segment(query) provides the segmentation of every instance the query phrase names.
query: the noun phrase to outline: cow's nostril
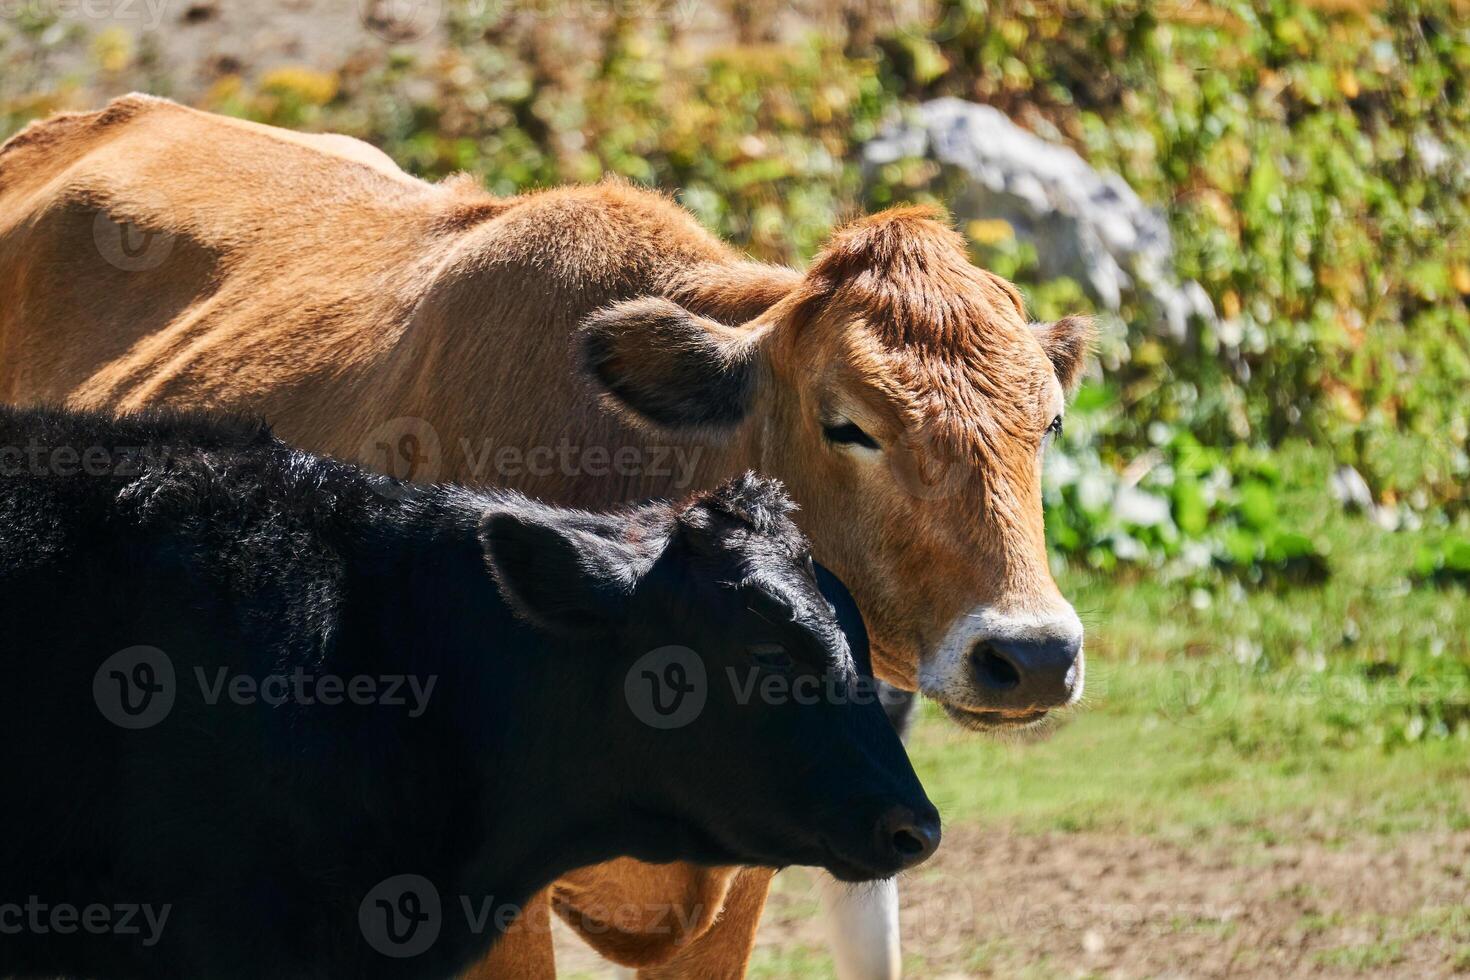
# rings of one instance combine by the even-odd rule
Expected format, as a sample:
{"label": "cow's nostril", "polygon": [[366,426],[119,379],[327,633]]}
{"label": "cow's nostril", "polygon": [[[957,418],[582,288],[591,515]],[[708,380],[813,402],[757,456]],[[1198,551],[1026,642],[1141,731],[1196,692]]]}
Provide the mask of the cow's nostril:
{"label": "cow's nostril", "polygon": [[917,813],[907,807],[893,807],[878,821],[876,842],[884,865],[892,871],[912,867],[922,862],[932,855],[940,843],[941,833],[939,817],[932,807],[926,807],[927,812]]}
{"label": "cow's nostril", "polygon": [[975,673],[980,682],[989,688],[1000,691],[1009,691],[1019,686],[1021,679],[1020,673],[1011,662],[997,653],[993,648],[983,643],[972,652],[971,657]]}
{"label": "cow's nostril", "polygon": [[928,845],[914,833],[904,828],[895,832],[892,839],[894,850],[904,858],[910,858],[922,854],[926,850]]}

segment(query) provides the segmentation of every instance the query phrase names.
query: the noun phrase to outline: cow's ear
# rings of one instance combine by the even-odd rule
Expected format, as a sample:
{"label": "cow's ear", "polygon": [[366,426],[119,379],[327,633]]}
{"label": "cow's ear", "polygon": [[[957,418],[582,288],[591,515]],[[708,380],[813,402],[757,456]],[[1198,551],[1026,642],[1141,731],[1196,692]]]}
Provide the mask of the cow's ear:
{"label": "cow's ear", "polygon": [[482,519],[479,535],[489,569],[505,600],[521,618],[552,631],[565,634],[599,632],[615,626],[624,619],[630,594],[637,577],[637,556],[624,544],[555,520],[554,515],[513,511],[492,511]]}
{"label": "cow's ear", "polygon": [[730,432],[748,416],[757,386],[759,351],[749,332],[697,315],[666,298],[646,297],[616,304],[591,315],[581,326],[582,366],[614,409],[636,424],[677,433],[701,432],[716,436]]}
{"label": "cow's ear", "polygon": [[1053,365],[1056,374],[1065,391],[1070,395],[1080,382],[1087,355],[1091,348],[1094,336],[1092,321],[1088,316],[1067,316],[1051,324],[1033,324],[1039,339]]}

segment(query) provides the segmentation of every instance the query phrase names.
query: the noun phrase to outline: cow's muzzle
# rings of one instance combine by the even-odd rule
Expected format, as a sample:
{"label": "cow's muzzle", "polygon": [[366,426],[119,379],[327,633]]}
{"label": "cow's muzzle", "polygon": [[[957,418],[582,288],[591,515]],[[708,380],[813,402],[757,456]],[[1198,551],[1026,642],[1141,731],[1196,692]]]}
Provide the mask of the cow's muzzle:
{"label": "cow's muzzle", "polygon": [[1052,710],[1067,707],[1080,699],[1084,684],[1083,627],[1074,610],[1064,602],[1043,613],[1011,614],[989,606],[980,606],[958,619],[932,657],[920,662],[920,691],[940,702],[952,719],[971,729],[1027,727],[1041,720]]}
{"label": "cow's muzzle", "polygon": [[1080,692],[1082,639],[1081,634],[1069,634],[1023,639],[988,639],[978,642],[969,653],[969,666],[975,687],[984,694],[989,707],[1001,712],[1026,714],[1045,711],[1070,704]]}

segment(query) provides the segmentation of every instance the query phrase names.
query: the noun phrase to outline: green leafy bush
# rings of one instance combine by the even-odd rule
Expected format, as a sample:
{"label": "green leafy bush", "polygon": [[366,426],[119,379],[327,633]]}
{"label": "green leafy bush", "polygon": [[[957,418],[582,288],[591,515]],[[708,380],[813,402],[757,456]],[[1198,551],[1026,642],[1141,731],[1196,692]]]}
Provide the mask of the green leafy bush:
{"label": "green leafy bush", "polygon": [[1456,584],[1470,586],[1470,538],[1460,537],[1451,537],[1436,543],[1423,546],[1416,559],[1415,572],[1419,580],[1445,585]]}
{"label": "green leafy bush", "polygon": [[1215,569],[1254,584],[1299,585],[1320,583],[1328,574],[1328,546],[1296,530],[1278,514],[1277,499],[1284,481],[1270,453],[1239,444],[1227,450],[1202,445],[1188,431],[1156,421],[1149,429],[1150,448],[1123,464],[1111,461],[1095,434],[1110,427],[1121,408],[1111,389],[1089,385],[1080,390],[1070,415],[1072,429],[1082,434],[1054,452],[1044,471],[1044,494],[1049,509],[1047,525],[1049,544],[1061,553],[1079,557],[1092,567],[1110,571],[1122,562],[1164,568],[1168,573],[1203,580]]}
{"label": "green leafy bush", "polygon": [[[1172,0],[944,0],[934,30],[915,29],[882,42],[888,86],[910,99],[949,93],[997,105],[1042,134],[1069,142],[1095,165],[1121,174],[1140,194],[1167,212],[1177,245],[1179,273],[1204,284],[1223,317],[1222,327],[1193,338],[1184,350],[1162,350],[1134,315],[1124,358],[1113,375],[1124,403],[1109,439],[1137,445],[1153,421],[1182,427],[1215,446],[1248,439],[1265,446],[1297,433],[1329,446],[1339,460],[1357,467],[1380,499],[1463,509],[1470,469],[1470,117],[1470,17],[1451,0],[1319,3],[1231,0],[1207,6]],[[980,255],[1026,281],[1031,269],[1024,253],[980,245]]]}

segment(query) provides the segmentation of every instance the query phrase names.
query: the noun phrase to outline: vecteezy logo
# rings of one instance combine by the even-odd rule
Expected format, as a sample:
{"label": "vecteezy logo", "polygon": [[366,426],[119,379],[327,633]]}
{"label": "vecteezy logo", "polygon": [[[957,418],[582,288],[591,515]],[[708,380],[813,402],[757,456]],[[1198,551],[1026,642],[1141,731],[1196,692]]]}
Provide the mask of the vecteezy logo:
{"label": "vecteezy logo", "polygon": [[164,720],[172,709],[177,691],[174,668],[170,658],[159,648],[148,646],[134,646],[115,653],[100,666],[93,678],[94,701],[105,718],[122,728],[132,730],[146,729]]}
{"label": "vecteezy logo", "polygon": [[922,38],[937,43],[952,41],[963,34],[981,19],[974,4],[963,3],[943,4],[942,16],[935,19],[904,17],[895,24],[895,33],[905,37]]}
{"label": "vecteezy logo", "polygon": [[441,897],[432,882],[419,875],[405,874],[391,877],[381,882],[368,893],[359,907],[359,925],[365,939],[375,951],[392,958],[407,958],[419,955],[428,950],[438,938],[442,925]]}
{"label": "vecteezy logo", "polygon": [[[419,483],[433,482],[438,479],[443,459],[442,446],[437,430],[426,419],[402,416],[379,425],[366,435],[359,445],[358,458],[373,468],[398,480]],[[381,494],[395,499],[403,494],[403,488],[385,481],[378,489]]]}
{"label": "vecteezy logo", "polygon": [[696,652],[684,646],[664,646],[647,653],[635,661],[625,677],[625,696],[631,710],[640,721],[656,729],[673,729],[685,726],[699,716],[706,702],[708,690],[706,669],[702,660]]}
{"label": "vecteezy logo", "polygon": [[1166,720],[1185,727],[1202,727],[1208,725],[1211,718],[1227,718],[1231,716],[1242,696],[1242,688],[1248,681],[1246,670],[1232,660],[1210,660],[1190,661],[1173,665],[1162,679],[1162,687],[1156,699],[1157,711]]}
{"label": "vecteezy logo", "polygon": [[170,233],[115,219],[105,210],[98,210],[93,222],[93,238],[99,253],[111,266],[126,272],[147,271],[158,267],[167,259],[174,245],[174,236]]}
{"label": "vecteezy logo", "polygon": [[359,13],[361,22],[368,30],[389,43],[411,42],[423,38],[437,26],[441,15],[441,0],[359,0]]}
{"label": "vecteezy logo", "polygon": [[923,906],[917,910],[913,922],[905,926],[904,933],[906,942],[911,932],[915,937],[915,947],[938,959],[955,955],[965,948],[982,931],[973,883],[969,878],[942,868],[921,869],[919,878],[927,894],[943,896],[943,905]]}

